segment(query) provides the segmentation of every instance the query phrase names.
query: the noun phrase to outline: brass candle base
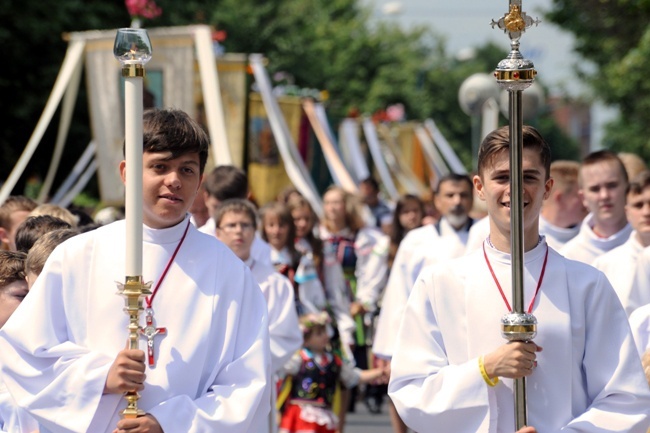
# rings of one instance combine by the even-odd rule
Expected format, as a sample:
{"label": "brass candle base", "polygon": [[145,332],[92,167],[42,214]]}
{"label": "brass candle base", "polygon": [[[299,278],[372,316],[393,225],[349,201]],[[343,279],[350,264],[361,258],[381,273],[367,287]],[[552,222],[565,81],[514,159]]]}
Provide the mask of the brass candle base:
{"label": "brass candle base", "polygon": [[[152,283],[143,283],[143,276],[127,276],[124,284],[118,282],[118,293],[125,298],[125,306],[124,310],[129,316],[128,334],[129,349],[139,349],[140,328],[140,312],[144,310],[143,305],[143,300],[151,294],[150,288]],[[136,392],[128,392],[123,396],[127,401],[127,407],[120,413],[124,418],[131,419],[146,415],[144,411],[138,409],[137,405],[140,395]]]}

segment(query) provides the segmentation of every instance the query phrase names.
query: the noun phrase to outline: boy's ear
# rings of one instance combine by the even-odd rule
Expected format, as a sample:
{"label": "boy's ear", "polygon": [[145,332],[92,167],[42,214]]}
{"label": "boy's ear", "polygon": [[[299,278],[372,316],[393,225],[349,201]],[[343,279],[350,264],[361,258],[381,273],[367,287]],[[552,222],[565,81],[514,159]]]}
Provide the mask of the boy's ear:
{"label": "boy's ear", "polygon": [[126,181],[126,173],[125,169],[126,165],[126,161],[124,160],[122,160],[119,165],[120,176],[124,184]]}
{"label": "boy's ear", "polygon": [[0,227],[0,244],[5,245],[8,247],[10,242],[9,241],[9,232],[4,228]]}
{"label": "boy's ear", "polygon": [[479,198],[484,201],[485,199],[482,182],[479,176],[475,175],[473,178],[473,184]]}

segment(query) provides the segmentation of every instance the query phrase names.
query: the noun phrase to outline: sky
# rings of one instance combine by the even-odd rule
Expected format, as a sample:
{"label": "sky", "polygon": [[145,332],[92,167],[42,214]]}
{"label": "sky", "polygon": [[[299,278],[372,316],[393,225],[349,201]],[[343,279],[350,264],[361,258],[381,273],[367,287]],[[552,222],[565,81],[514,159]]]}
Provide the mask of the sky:
{"label": "sky", "polygon": [[[509,37],[497,28],[492,29],[490,23],[492,19],[499,20],[508,10],[508,0],[364,0],[374,9],[373,17],[377,19],[398,21],[404,29],[417,25],[426,25],[438,34],[443,34],[447,41],[446,47],[449,53],[460,52],[464,49],[482,45],[489,40],[509,51]],[[552,94],[568,93],[575,96],[584,92],[585,87],[574,76],[571,67],[582,59],[572,52],[574,40],[572,35],[555,25],[543,20],[543,11],[551,9],[552,0],[522,0],[523,11],[533,18],[539,18],[543,22],[536,27],[532,27],[522,35],[520,49],[524,57],[533,61],[538,72],[538,77],[550,90]],[[386,14],[383,10],[399,5],[400,13]]]}

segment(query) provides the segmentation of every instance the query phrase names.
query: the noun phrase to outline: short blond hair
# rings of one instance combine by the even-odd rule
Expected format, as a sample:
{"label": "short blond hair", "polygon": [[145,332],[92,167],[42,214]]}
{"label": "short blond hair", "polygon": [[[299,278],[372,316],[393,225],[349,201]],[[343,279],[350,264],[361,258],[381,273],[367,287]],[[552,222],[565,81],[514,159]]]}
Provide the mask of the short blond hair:
{"label": "short blond hair", "polygon": [[74,229],[60,229],[46,233],[36,241],[27,254],[25,261],[25,273],[28,274],[40,275],[47,259],[55,248],[66,240],[80,233]]}
{"label": "short blond hair", "polygon": [[77,217],[68,210],[58,205],[48,203],[39,205],[31,211],[29,216],[37,216],[48,215],[56,217],[68,223],[72,228],[77,227],[78,221]]}
{"label": "short blond hair", "polygon": [[550,174],[554,181],[553,189],[561,190],[563,192],[568,192],[579,185],[579,181],[580,163],[575,161],[565,160],[556,160],[551,163],[550,170]]}

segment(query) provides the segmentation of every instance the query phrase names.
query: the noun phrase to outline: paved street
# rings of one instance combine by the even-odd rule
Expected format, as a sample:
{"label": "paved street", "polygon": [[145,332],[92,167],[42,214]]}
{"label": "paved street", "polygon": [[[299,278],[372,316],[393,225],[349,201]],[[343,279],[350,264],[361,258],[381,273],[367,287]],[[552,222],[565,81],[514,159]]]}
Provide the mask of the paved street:
{"label": "paved street", "polygon": [[388,411],[387,403],[385,401],[382,407],[382,413],[377,415],[369,413],[365,405],[361,401],[356,404],[355,413],[347,413],[346,424],[344,433],[392,433]]}

